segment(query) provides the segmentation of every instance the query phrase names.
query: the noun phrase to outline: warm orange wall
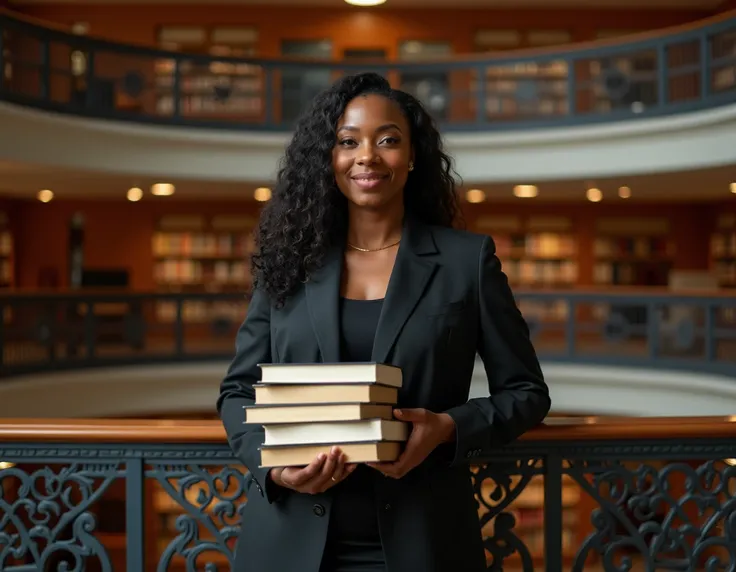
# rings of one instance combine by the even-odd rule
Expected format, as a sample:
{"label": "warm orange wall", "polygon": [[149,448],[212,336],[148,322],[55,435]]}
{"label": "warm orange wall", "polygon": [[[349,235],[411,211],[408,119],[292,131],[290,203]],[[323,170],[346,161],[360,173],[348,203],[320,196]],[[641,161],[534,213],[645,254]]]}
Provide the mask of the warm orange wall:
{"label": "warm orange wall", "polygon": [[[80,211],[86,217],[85,266],[89,268],[127,268],[131,274],[132,287],[137,290],[154,290],[151,239],[159,216],[166,214],[181,213],[201,213],[209,216],[226,213],[258,213],[255,203],[216,201],[173,202],[162,199],[131,203],[119,201],[55,201],[45,204],[34,201],[16,201],[12,204],[17,260],[17,288],[37,288],[39,272],[45,268],[54,268],[59,275],[61,288],[66,285],[68,224],[73,214]],[[675,265],[677,269],[704,269],[708,267],[709,240],[717,213],[726,208],[736,212],[736,197],[720,205],[705,204],[643,205],[633,202],[625,204],[547,204],[535,201],[465,206],[468,226],[472,228],[474,219],[480,214],[547,215],[571,216],[580,246],[580,284],[592,284],[592,247],[596,218],[600,216],[668,216],[672,222],[677,250]]]}
{"label": "warm orange wall", "polygon": [[54,268],[60,279],[60,287],[67,286],[68,242],[69,221],[76,212],[85,216],[85,235],[84,266],[88,268],[125,268],[129,270],[132,288],[136,290],[153,290],[155,285],[153,274],[152,236],[159,217],[165,214],[188,213],[201,213],[209,216],[226,213],[257,213],[257,208],[253,203],[233,202],[180,202],[168,203],[156,201],[133,203],[117,201],[66,201],[56,200],[46,205],[37,201],[24,201],[17,204],[14,211],[16,215],[15,235],[17,267],[17,288],[34,288],[38,286],[38,273],[47,268]]}
{"label": "warm orange wall", "polygon": [[484,28],[500,28],[532,30],[565,29],[570,31],[575,41],[592,40],[597,29],[648,30],[691,22],[712,14],[707,11],[673,10],[565,10],[561,9],[493,10],[446,9],[400,10],[380,7],[371,9],[339,8],[303,8],[262,6],[202,5],[126,6],[32,5],[19,7],[27,15],[68,25],[78,21],[88,22],[91,34],[125,42],[155,44],[157,29],[160,25],[253,25],[259,30],[259,56],[278,56],[282,39],[332,39],[334,48],[333,56],[340,57],[345,48],[385,48],[390,57],[396,56],[398,42],[409,39],[434,39],[452,41],[455,53],[472,52],[475,31]]}

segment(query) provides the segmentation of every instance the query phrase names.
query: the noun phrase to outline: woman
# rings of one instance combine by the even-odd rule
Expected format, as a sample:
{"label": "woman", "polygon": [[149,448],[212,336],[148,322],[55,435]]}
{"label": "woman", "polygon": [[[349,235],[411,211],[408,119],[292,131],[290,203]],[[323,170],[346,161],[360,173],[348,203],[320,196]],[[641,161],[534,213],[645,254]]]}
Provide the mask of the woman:
{"label": "woman", "polygon": [[[547,389],[525,323],[516,306],[490,237],[452,229],[458,208],[451,164],[429,115],[414,97],[394,89],[378,74],[362,74],[342,79],[319,97],[297,125],[271,201],[263,213],[258,233],[258,251],[253,261],[255,287],[248,314],[238,333],[236,355],[222,384],[218,407],[234,454],[249,468],[248,493],[233,571],[240,572],[340,572],[359,571],[422,572],[478,572],[486,568],[468,462],[492,453],[542,421],[551,406]],[[262,427],[243,424],[243,406],[254,404],[253,384],[259,381],[258,363],[332,362],[369,361],[399,365],[404,377],[396,418],[412,423],[412,433],[398,461],[370,466],[349,464],[338,449],[306,466],[267,470],[259,468]],[[467,400],[476,353],[483,359],[491,397]]]}

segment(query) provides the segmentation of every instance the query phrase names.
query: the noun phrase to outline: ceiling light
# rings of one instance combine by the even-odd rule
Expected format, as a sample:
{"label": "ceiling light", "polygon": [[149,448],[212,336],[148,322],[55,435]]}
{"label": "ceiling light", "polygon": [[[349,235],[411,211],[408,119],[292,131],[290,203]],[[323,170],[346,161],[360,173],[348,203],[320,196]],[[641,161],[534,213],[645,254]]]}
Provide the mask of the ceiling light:
{"label": "ceiling light", "polygon": [[345,0],[346,3],[351,5],[365,7],[375,6],[383,4],[387,1],[385,0]]}
{"label": "ceiling light", "polygon": [[534,185],[530,185],[526,184],[524,185],[518,185],[513,188],[513,192],[516,197],[523,198],[535,198],[538,194],[538,188]]}
{"label": "ceiling light", "polygon": [[730,192],[736,194],[736,182],[733,182],[729,184]]}
{"label": "ceiling light", "polygon": [[266,187],[261,187],[254,190],[254,198],[256,201],[263,202],[270,200],[272,193],[271,189]]}
{"label": "ceiling light", "polygon": [[136,202],[142,199],[143,195],[142,189],[136,187],[128,189],[126,196],[128,200],[132,202]]}
{"label": "ceiling light", "polygon": [[618,194],[620,198],[627,199],[631,197],[631,189],[627,186],[621,186],[618,190]]}
{"label": "ceiling light", "polygon": [[603,197],[601,190],[597,188],[589,188],[586,192],[586,196],[589,201],[594,202],[600,202]]}
{"label": "ceiling light", "polygon": [[168,183],[157,183],[151,186],[151,193],[156,196],[169,196],[174,194],[175,190],[175,185]]}
{"label": "ceiling light", "polygon": [[480,203],[486,200],[486,194],[483,190],[477,189],[471,189],[466,192],[466,200],[470,203]]}
{"label": "ceiling light", "polygon": [[38,200],[44,203],[47,203],[51,201],[54,197],[54,193],[50,190],[45,189],[47,190],[42,190],[38,192],[37,196]]}

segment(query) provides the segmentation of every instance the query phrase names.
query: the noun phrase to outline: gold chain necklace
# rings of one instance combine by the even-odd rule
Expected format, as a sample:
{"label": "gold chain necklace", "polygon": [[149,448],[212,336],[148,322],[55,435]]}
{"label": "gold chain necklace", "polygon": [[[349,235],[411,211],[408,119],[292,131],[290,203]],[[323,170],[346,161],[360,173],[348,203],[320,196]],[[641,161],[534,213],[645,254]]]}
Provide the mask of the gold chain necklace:
{"label": "gold chain necklace", "polygon": [[348,247],[361,252],[375,252],[387,249],[397,245],[401,242],[401,238],[399,240],[393,243],[379,248],[373,249],[369,249],[361,248],[350,243],[347,243]]}

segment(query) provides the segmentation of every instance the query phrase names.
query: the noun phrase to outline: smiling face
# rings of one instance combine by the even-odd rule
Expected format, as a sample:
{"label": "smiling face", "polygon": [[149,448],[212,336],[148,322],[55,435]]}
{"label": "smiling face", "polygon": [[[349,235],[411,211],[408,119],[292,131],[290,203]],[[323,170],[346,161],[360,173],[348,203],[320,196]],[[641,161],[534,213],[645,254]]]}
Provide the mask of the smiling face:
{"label": "smiling face", "polygon": [[409,174],[409,165],[413,158],[410,126],[396,103],[380,95],[368,95],[355,98],[347,106],[337,125],[337,138],[333,153],[333,167],[338,187],[349,202],[358,207],[377,209],[403,205],[403,190]]}

